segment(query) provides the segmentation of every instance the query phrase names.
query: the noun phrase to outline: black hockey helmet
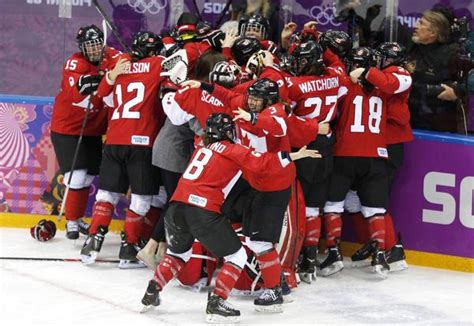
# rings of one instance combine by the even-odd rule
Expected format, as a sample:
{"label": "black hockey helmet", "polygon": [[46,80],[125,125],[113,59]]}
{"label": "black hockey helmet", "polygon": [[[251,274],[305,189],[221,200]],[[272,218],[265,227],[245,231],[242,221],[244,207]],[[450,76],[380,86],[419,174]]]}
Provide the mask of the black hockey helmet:
{"label": "black hockey helmet", "polygon": [[134,58],[139,60],[143,58],[158,54],[160,53],[164,46],[160,37],[152,32],[145,31],[143,32],[139,32],[135,34],[132,43],[131,49],[132,49],[131,53]]}
{"label": "black hockey helmet", "polygon": [[34,226],[30,228],[30,233],[33,238],[41,242],[43,242],[51,240],[55,236],[56,232],[56,226],[54,222],[50,220],[42,219]]}
{"label": "black hockey helmet", "polygon": [[234,58],[239,66],[242,66],[246,64],[251,55],[257,52],[262,49],[262,45],[261,45],[259,40],[253,37],[241,37],[235,42],[231,50],[233,58]]}
{"label": "black hockey helmet", "polygon": [[350,35],[343,31],[329,30],[322,33],[319,41],[324,50],[328,48],[342,59],[346,56],[353,46],[352,40]]}
{"label": "black hockey helmet", "polygon": [[[270,105],[271,105],[279,101],[279,89],[277,83],[266,78],[256,80],[248,89],[247,94],[247,105],[249,110],[252,111],[258,112]],[[254,101],[258,101],[260,98],[262,101],[261,105],[255,105]]]}
{"label": "black hockey helmet", "polygon": [[206,134],[209,138],[210,144],[221,140],[228,140],[234,142],[236,138],[235,125],[232,119],[228,114],[222,113],[213,113],[206,119],[206,126],[205,130]]}
{"label": "black hockey helmet", "polygon": [[230,63],[226,61],[221,61],[216,63],[213,68],[209,75],[209,81],[212,83],[216,83],[222,86],[229,88],[234,86],[238,83],[239,79],[240,71],[239,67]]}
{"label": "black hockey helmet", "polygon": [[266,39],[269,33],[270,27],[268,20],[263,16],[259,14],[248,17],[243,17],[239,22],[239,32],[241,36],[251,36],[255,37],[260,40]]}
{"label": "black hockey helmet", "polygon": [[350,51],[346,57],[346,65],[349,72],[356,68],[366,68],[370,67],[375,66],[377,62],[376,51],[368,47],[358,47],[360,48],[355,48]]}
{"label": "black hockey helmet", "polygon": [[199,18],[195,14],[188,12],[183,12],[178,19],[176,26],[176,30],[178,39],[184,41],[189,40],[195,38],[197,26],[199,22]]}
{"label": "black hockey helmet", "polygon": [[104,35],[100,28],[95,25],[90,25],[79,28],[76,37],[78,44],[78,46],[85,58],[90,62],[94,64],[98,64],[101,58],[100,59],[104,45]]}
{"label": "black hockey helmet", "polygon": [[[324,64],[322,59],[323,51],[322,47],[317,43],[313,41],[308,41],[310,42],[302,43],[293,51],[292,55],[295,57],[294,64],[294,70],[297,75],[314,74],[318,73],[319,74],[323,74],[322,68]],[[317,71],[311,68],[315,66]]]}
{"label": "black hockey helmet", "polygon": [[406,51],[403,46],[396,42],[386,42],[379,45],[376,49],[376,54],[379,59],[378,66],[382,69],[391,65],[403,65],[406,59]]}

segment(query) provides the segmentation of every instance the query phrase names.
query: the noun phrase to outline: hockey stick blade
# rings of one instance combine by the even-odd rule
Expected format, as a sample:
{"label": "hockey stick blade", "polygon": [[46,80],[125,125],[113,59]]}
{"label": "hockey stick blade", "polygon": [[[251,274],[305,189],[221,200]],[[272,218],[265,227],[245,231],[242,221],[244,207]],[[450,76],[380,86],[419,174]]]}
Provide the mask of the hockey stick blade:
{"label": "hockey stick blade", "polygon": [[[35,261],[51,261],[70,262],[82,262],[81,259],[77,258],[63,258],[43,257],[0,257],[0,260],[6,260]],[[119,263],[119,260],[98,259],[96,259],[95,262],[102,263]]]}

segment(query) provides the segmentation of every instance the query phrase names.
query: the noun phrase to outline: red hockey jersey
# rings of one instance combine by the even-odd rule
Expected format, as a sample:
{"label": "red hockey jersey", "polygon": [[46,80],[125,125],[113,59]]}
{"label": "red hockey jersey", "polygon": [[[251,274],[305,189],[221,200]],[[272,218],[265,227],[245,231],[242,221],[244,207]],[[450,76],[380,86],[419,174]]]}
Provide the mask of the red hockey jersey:
{"label": "red hockey jersey", "polygon": [[228,141],[220,141],[204,147],[200,147],[196,149],[187,168],[183,174],[173,195],[170,201],[178,201],[196,206],[212,211],[220,213],[223,202],[237,180],[240,176],[240,169],[244,172],[251,172],[270,180],[278,178],[286,173],[287,168],[293,164],[285,154],[281,152],[276,154],[256,152],[237,144],[233,144]]}
{"label": "red hockey jersey", "polygon": [[370,92],[366,92],[361,85],[359,83],[349,85],[348,93],[342,101],[340,113],[336,126],[336,142],[334,148],[334,156],[377,157],[387,158],[386,142],[387,96],[378,89],[374,89]]}
{"label": "red hockey jersey", "polygon": [[118,76],[114,85],[110,85],[106,77],[101,82],[98,92],[100,96],[112,96],[113,100],[113,111],[110,117],[107,133],[106,144],[113,145],[129,145],[152,146],[155,139],[164,116],[159,98],[159,85],[163,79],[160,75],[163,57],[158,56],[154,57],[148,57],[136,62],[131,62],[127,72]]}
{"label": "red hockey jersey", "polygon": [[[86,110],[89,104],[91,97],[90,95],[81,95],[78,90],[76,85],[79,79],[83,75],[98,75],[100,71],[106,71],[113,67],[121,52],[107,46],[105,50],[104,58],[99,67],[92,64],[83,57],[82,53],[78,52],[74,54],[68,59],[64,65],[60,92],[56,95],[51,122],[51,130],[58,133],[72,135],[79,135]],[[84,130],[84,135],[89,136],[96,136],[105,134],[107,126],[107,110],[102,110],[103,106],[102,99],[97,96],[92,96],[92,105],[91,103],[87,123]]]}
{"label": "red hockey jersey", "polygon": [[407,142],[413,140],[413,135],[410,123],[410,114],[408,106],[408,99],[411,89],[412,79],[409,72],[401,67],[395,66],[391,66],[381,71],[375,68],[371,68],[367,73],[366,78],[371,84],[375,86],[383,92],[392,95],[388,98],[387,107],[387,144],[393,144]]}

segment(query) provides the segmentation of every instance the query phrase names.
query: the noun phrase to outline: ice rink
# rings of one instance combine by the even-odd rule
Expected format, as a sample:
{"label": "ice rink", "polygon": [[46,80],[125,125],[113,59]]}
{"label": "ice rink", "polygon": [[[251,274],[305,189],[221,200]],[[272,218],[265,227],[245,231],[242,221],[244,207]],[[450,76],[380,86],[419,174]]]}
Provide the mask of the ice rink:
{"label": "ice rink", "polygon": [[[145,314],[140,314],[141,306],[140,301],[153,272],[147,269],[120,270],[112,263],[98,263],[93,266],[84,266],[79,262],[64,262],[0,260],[0,317],[1,325],[111,325],[116,326],[205,324],[206,289],[196,293],[171,282],[162,293],[162,306]],[[474,325],[474,274],[463,273],[411,266],[407,271],[390,274],[387,280],[378,279],[366,269],[351,268],[347,262],[345,269],[338,275],[328,278],[320,278],[312,285],[302,284],[293,291],[294,302],[283,305],[283,314],[259,314],[253,310],[253,298],[232,296],[230,300],[242,313],[240,324],[264,325],[275,324],[289,325],[300,324],[322,325],[393,324],[416,325]],[[85,238],[81,238],[75,245],[65,238],[64,231],[60,231],[51,242],[41,243],[31,238],[27,229],[0,228],[0,256],[31,257],[79,258],[79,250]],[[117,260],[120,240],[118,234],[108,234],[99,258]]]}

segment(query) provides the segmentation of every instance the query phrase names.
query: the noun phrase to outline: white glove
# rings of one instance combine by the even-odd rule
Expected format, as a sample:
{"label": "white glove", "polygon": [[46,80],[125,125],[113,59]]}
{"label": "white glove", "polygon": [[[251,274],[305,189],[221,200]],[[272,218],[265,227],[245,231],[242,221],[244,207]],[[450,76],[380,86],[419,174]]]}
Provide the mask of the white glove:
{"label": "white glove", "polygon": [[365,68],[357,68],[350,72],[350,77],[353,83],[357,83],[360,78],[360,77],[365,70]]}

